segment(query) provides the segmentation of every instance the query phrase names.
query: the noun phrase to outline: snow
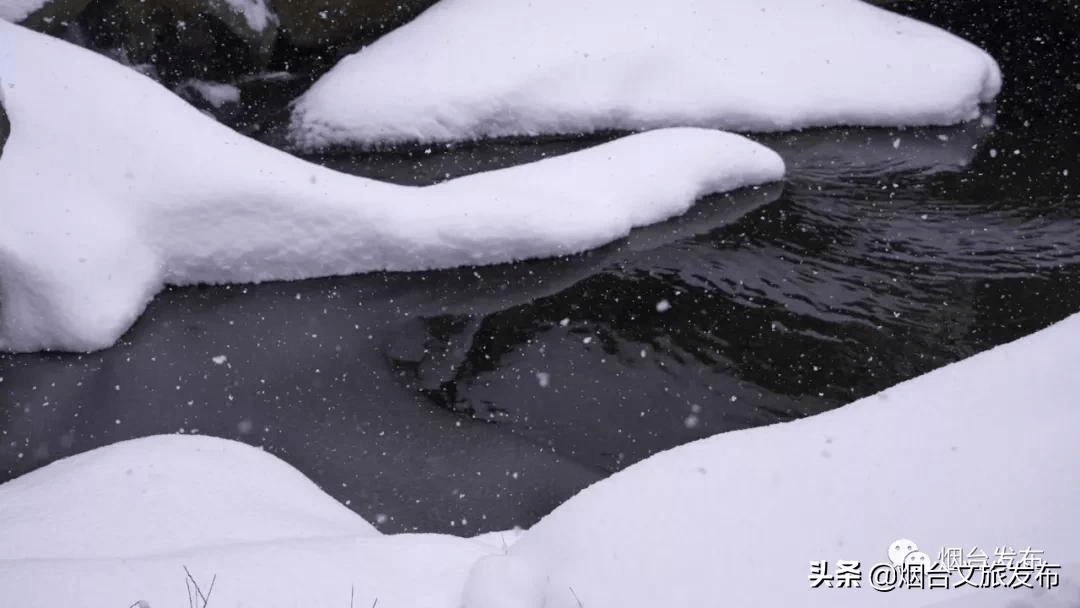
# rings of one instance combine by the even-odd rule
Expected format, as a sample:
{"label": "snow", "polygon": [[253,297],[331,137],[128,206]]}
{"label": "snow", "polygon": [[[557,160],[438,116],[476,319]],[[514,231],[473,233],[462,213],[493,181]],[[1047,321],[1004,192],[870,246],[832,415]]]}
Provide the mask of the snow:
{"label": "snow", "polygon": [[291,132],[295,144],[308,150],[335,145],[371,145],[416,141],[427,142],[518,135],[591,132],[608,129],[634,130],[667,126],[707,126],[742,131],[772,131],[835,125],[911,126],[952,124],[977,117],[979,104],[991,101],[1000,89],[1002,75],[993,59],[975,46],[937,28],[855,0],[681,0],[627,3],[622,0],[443,0],[411,22],[343,60],[295,103]]}
{"label": "snow", "polygon": [[679,215],[702,195],[781,179],[784,164],[777,154],[740,136],[702,129],[672,129],[640,134],[576,153],[503,170],[463,177],[425,188],[403,187],[333,172],[241,136],[209,118],[151,80],[96,54],[0,21],[0,80],[12,131],[0,158],[0,331],[0,350],[94,350],[112,345],[163,285],[287,280],[379,270],[405,271],[502,262],[579,252],[626,236],[631,229]]}
{"label": "snow", "polygon": [[[547,608],[613,606],[624,608],[715,605],[718,599],[731,606],[913,606],[977,596],[969,605],[996,605],[1037,599],[1035,592],[957,589],[945,591],[810,589],[807,577],[810,560],[861,560],[866,575],[871,564],[888,561],[888,547],[895,539],[910,538],[934,559],[942,547],[981,547],[989,553],[1001,545],[1045,549],[1047,562],[1080,565],[1080,447],[1074,434],[1080,426],[1080,379],[1071,370],[1080,353],[1080,314],[1046,330],[931,373],[830,412],[795,422],[725,434],[663,452],[583,491],[537,524],[509,549],[509,554],[547,567]],[[1039,600],[1080,604],[1075,572],[1063,567],[1062,577],[1073,582]]]}
{"label": "snow", "polygon": [[462,605],[468,608],[541,608],[544,604],[544,575],[542,570],[525,560],[507,555],[491,555],[479,559],[469,572],[468,579],[472,582],[464,589]]}
{"label": "snow", "polygon": [[287,539],[350,535],[363,537],[378,535],[374,528],[321,491],[295,469],[255,448],[214,438],[174,435],[129,441],[61,460],[1,486],[0,505],[4,543],[0,543],[0,560],[22,559],[119,558],[216,546]]}
{"label": "snow", "polygon": [[[256,32],[262,32],[268,27],[276,22],[276,18],[264,0],[226,0],[227,5],[243,17],[249,27]],[[47,4],[52,0],[1,0],[0,5],[0,19],[16,23],[23,21],[28,16]]]}
{"label": "snow", "polygon": [[[1080,428],[1080,378],[1070,372],[1080,353],[1080,314],[1046,330],[931,373],[839,409],[801,421],[724,434],[660,453],[584,490],[525,533],[491,533],[472,540],[440,535],[380,535],[271,455],[224,440],[192,436],[152,437],[118,444],[59,461],[0,487],[0,583],[5,602],[22,607],[129,606],[141,599],[155,608],[184,606],[185,566],[204,590],[216,574],[212,606],[359,606],[449,608],[630,608],[664,606],[933,606],[941,608],[1076,607],[1080,602],[1076,571],[1080,566],[1080,476],[1075,428]],[[971,589],[877,592],[865,586],[859,589],[809,589],[808,561],[860,560],[864,566],[887,561],[894,540],[910,539],[932,558],[941,547],[1029,547],[1044,550],[1047,562],[1061,565],[1062,587],[1050,591]]]}
{"label": "snow", "polygon": [[49,0],[4,0],[0,2],[0,20],[4,20],[12,22],[20,22],[47,4]]}
{"label": "snow", "polygon": [[215,108],[220,108],[226,104],[237,103],[241,100],[241,91],[237,86],[232,84],[190,79],[179,85],[179,89],[188,89],[199,95],[203,99],[209,103]]}
{"label": "snow", "polygon": [[462,582],[475,562],[488,555],[487,548],[464,539],[433,535],[404,535],[396,536],[297,539],[174,552],[123,559],[104,557],[81,560],[68,559],[0,561],[0,584],[6,605],[24,608],[89,607],[95,608],[128,607],[141,600],[153,608],[188,608],[184,579],[186,566],[204,593],[215,581],[208,607],[245,608],[331,608],[355,606],[359,608],[460,608]]}

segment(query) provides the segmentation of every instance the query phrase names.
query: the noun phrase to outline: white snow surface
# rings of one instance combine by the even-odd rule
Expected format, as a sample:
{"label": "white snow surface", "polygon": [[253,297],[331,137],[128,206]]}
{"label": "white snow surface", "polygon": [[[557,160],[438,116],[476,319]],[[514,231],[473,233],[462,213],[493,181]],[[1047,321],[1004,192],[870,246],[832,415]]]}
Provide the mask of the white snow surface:
{"label": "white snow surface", "polygon": [[137,556],[195,548],[286,539],[348,535],[377,536],[376,529],[318,489],[311,481],[283,462],[243,444],[208,437],[173,435],[125,442],[67,458],[4,485],[0,498],[0,512],[4,521],[0,559],[57,559]]}
{"label": "white snow surface", "polygon": [[[243,16],[249,27],[256,32],[262,32],[276,21],[276,17],[267,5],[265,0],[226,0],[226,4],[235,11]],[[50,2],[50,0],[0,0],[0,19],[16,23],[23,21],[27,17]]]}
{"label": "white snow surface", "polygon": [[811,589],[808,583],[809,561],[861,560],[865,578],[871,565],[887,560],[887,548],[895,539],[910,538],[934,559],[942,547],[980,547],[992,556],[996,546],[1042,549],[1049,563],[1080,565],[1080,442],[1080,379],[1071,369],[1080,354],[1080,314],[1043,331],[946,367],[838,409],[803,420],[720,435],[658,454],[581,492],[528,531],[508,552],[543,567],[549,577],[545,608],[605,607],[636,608],[709,605],[858,607],[879,606],[926,606],[975,594],[969,605],[989,606],[1080,605],[1077,571],[1062,570],[1072,584],[1040,596],[1028,590],[967,589],[878,592],[865,585],[862,589]]}
{"label": "white snow surface", "polygon": [[215,108],[220,108],[228,104],[240,103],[241,97],[241,90],[234,84],[193,79],[189,79],[179,85],[179,89],[188,89],[199,95],[203,99]]}
{"label": "white snow surface", "polygon": [[[141,598],[155,608],[187,607],[182,581],[186,565],[204,588],[217,575],[212,605],[227,607],[346,606],[370,606],[375,598],[381,608],[653,608],[657,606],[939,606],[943,608],[1076,608],[1080,603],[1076,568],[1080,568],[1080,447],[1074,436],[1080,425],[1080,380],[1071,367],[1080,355],[1080,314],[1043,331],[931,373],[836,410],[804,420],[720,435],[658,454],[584,490],[501,551],[488,541],[437,535],[381,536],[270,455],[223,440],[187,436],[153,437],[115,445],[57,462],[0,487],[0,539],[15,539],[0,557],[0,584],[5,602],[25,608],[129,606]],[[888,545],[898,538],[912,538],[929,554],[941,547],[1029,547],[1044,550],[1047,561],[1062,565],[1062,586],[1054,591],[965,589],[880,593],[865,586],[859,589],[809,589],[808,561],[851,559],[868,566],[886,560]],[[187,521],[186,534],[166,522]]]}
{"label": "white snow surface", "polygon": [[4,606],[105,608],[145,601],[153,608],[186,607],[185,566],[205,593],[217,576],[208,606],[323,607],[349,606],[351,593],[356,606],[371,606],[375,598],[381,606],[454,606],[461,594],[461,582],[475,563],[493,551],[482,543],[446,536],[424,535],[384,536],[283,462],[254,448],[215,438],[175,435],[127,441],[60,461],[0,486],[0,584]]}
{"label": "white snow surface", "polygon": [[19,22],[25,19],[31,14],[43,7],[50,0],[0,0],[0,20],[4,20],[12,22]]}
{"label": "white snow surface", "polygon": [[163,285],[287,280],[379,270],[406,271],[503,262],[579,252],[625,236],[634,228],[682,214],[699,196],[781,179],[784,168],[779,155],[740,136],[702,129],[672,129],[639,134],[576,153],[498,171],[473,175],[422,188],[398,186],[337,173],[248,139],[220,125],[146,77],[96,54],[0,21],[0,91],[13,129],[0,159],[0,350],[95,350],[113,344]]}
{"label": "white snow surface", "polygon": [[262,32],[268,27],[277,22],[277,18],[272,11],[265,0],[226,0],[228,5],[234,10],[243,15],[249,27],[256,32]]}
{"label": "white snow surface", "polygon": [[1001,74],[995,60],[975,46],[940,29],[855,0],[671,0],[667,1],[585,0],[443,0],[411,22],[340,62],[295,103],[291,134],[295,144],[306,149],[340,145],[371,145],[410,141],[435,141],[617,129],[634,130],[667,126],[708,126],[740,131],[771,131],[835,125],[911,126],[952,124],[977,117],[979,104],[991,101],[1001,87]]}

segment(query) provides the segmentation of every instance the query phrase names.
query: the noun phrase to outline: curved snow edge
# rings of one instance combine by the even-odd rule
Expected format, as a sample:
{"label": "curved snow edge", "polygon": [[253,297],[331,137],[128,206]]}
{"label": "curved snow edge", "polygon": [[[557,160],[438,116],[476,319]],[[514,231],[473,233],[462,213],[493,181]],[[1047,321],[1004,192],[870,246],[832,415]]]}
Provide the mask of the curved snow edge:
{"label": "curved snow edge", "polygon": [[414,20],[341,61],[294,102],[288,136],[295,147],[309,152],[340,146],[376,147],[394,145],[693,126],[745,132],[771,132],[818,127],[851,126],[905,127],[951,125],[977,118],[981,104],[992,101],[1002,86],[998,62],[975,45],[940,28],[854,0],[793,3],[782,0],[677,0],[627,9],[617,0],[551,0],[542,4],[521,0],[443,0]]}
{"label": "curved snow edge", "polygon": [[399,186],[335,172],[249,139],[217,123],[149,79],[107,59],[67,43],[0,20],[0,78],[6,86],[4,103],[12,128],[0,164],[0,350],[90,351],[111,346],[130,326],[163,285],[239,283],[310,278],[387,270],[410,271],[503,263],[580,252],[625,236],[631,229],[681,214],[701,195],[781,179],[784,167],[779,155],[737,135],[699,129],[679,129],[642,133],[567,155],[420,188]]}

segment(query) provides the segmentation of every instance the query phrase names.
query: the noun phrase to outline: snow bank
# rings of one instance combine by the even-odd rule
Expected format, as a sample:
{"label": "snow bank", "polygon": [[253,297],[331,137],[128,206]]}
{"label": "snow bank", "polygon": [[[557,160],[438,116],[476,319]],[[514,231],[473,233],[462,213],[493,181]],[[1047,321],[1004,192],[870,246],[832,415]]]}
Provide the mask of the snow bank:
{"label": "snow bank", "polygon": [[1,538],[0,559],[127,557],[202,547],[283,539],[350,535],[371,536],[378,534],[372,526],[322,492],[313,483],[290,466],[254,448],[242,444],[204,437],[164,436],[124,442],[61,460],[0,487]]}
{"label": "snow bank", "polygon": [[1046,560],[1056,564],[1080,563],[1080,448],[1075,434],[1080,425],[1080,378],[1070,370],[1080,355],[1080,318],[1079,314],[1041,332],[926,375],[834,411],[797,422],[724,434],[661,453],[581,492],[527,532],[508,552],[547,571],[547,608],[607,607],[701,606],[723,604],[734,606],[897,606],[930,605],[972,593],[982,605],[1043,605],[1055,600],[1080,606],[1075,572],[1061,572],[1075,583],[1041,599],[1031,590],[1009,590],[1003,596],[990,590],[874,591],[865,579],[861,589],[809,589],[809,561],[861,560],[867,577],[870,565],[887,560],[887,547],[897,538],[911,538],[933,558],[942,547],[980,547],[992,556],[997,546],[1044,549]]}
{"label": "snow bank", "polygon": [[784,165],[776,153],[738,136],[699,129],[666,130],[637,135],[573,154],[421,188],[402,187],[336,173],[258,143],[221,126],[147,78],[95,54],[0,21],[0,79],[12,129],[0,165],[0,350],[91,350],[109,346],[122,334],[162,285],[285,280],[378,270],[415,270],[501,262],[582,251],[624,236],[633,228],[681,214],[701,195],[781,179]]}
{"label": "snow bank", "polygon": [[225,0],[230,8],[244,17],[249,28],[256,32],[261,32],[265,30],[276,23],[277,19],[266,2],[266,0]]}
{"label": "snow bank", "polygon": [[[0,487],[0,586],[5,602],[25,608],[64,606],[129,606],[141,598],[155,608],[187,606],[182,582],[186,566],[204,590],[216,574],[212,605],[276,607],[345,605],[416,608],[627,608],[665,606],[939,606],[943,608],[1068,607],[1080,606],[1076,567],[1080,567],[1080,475],[1075,431],[1080,425],[1080,379],[1070,371],[1080,352],[1079,314],[1047,330],[903,384],[840,409],[802,421],[725,434],[661,453],[581,492],[520,537],[464,539],[437,535],[382,536],[267,453],[221,440],[187,436],[155,437],[118,444],[55,463]],[[897,538],[912,538],[929,554],[943,547],[1032,547],[1061,568],[1062,586],[1052,591],[967,589],[877,592],[866,585],[858,589],[809,589],[809,561],[861,560],[864,570],[887,559],[889,545]]]}
{"label": "snow bank", "polygon": [[310,149],[339,144],[367,145],[411,141],[434,141],[669,126],[708,126],[737,130],[770,131],[833,125],[903,126],[951,124],[976,117],[980,102],[989,102],[1000,89],[1000,72],[994,60],[978,48],[935,27],[853,0],[795,2],[788,0],[682,0],[626,3],[622,0],[443,0],[418,18],[339,63],[295,103],[291,134],[296,145]]}
{"label": "snow bank", "polygon": [[25,607],[88,606],[129,606],[141,599],[154,608],[186,607],[185,567],[205,593],[216,575],[210,606],[349,606],[351,593],[356,606],[411,606],[458,608],[462,583],[473,564],[495,551],[482,543],[447,536],[409,535],[386,537],[324,493],[294,469],[270,455],[235,442],[194,436],[160,436],[124,442],[59,461],[0,487],[0,589],[4,605]]}
{"label": "snow bank", "polygon": [[12,22],[19,22],[25,19],[31,14],[43,7],[50,0],[2,0],[0,3],[0,20],[4,20]]}

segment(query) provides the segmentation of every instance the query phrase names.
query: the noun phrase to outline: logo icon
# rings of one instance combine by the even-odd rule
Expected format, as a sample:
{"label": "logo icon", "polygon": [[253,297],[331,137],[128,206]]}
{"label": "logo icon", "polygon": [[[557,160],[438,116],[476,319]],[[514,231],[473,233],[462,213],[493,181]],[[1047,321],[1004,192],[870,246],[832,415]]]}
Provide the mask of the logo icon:
{"label": "logo icon", "polygon": [[901,566],[905,564],[908,556],[916,554],[922,557],[915,557],[914,559],[926,560],[919,563],[929,563],[929,557],[924,553],[920,552],[918,546],[914,541],[907,539],[899,539],[890,544],[888,551],[888,556],[893,565],[897,566]]}

